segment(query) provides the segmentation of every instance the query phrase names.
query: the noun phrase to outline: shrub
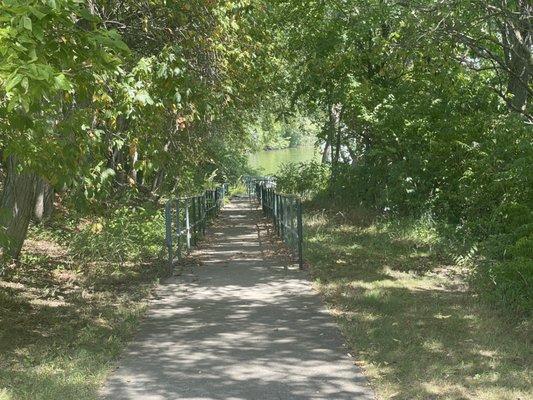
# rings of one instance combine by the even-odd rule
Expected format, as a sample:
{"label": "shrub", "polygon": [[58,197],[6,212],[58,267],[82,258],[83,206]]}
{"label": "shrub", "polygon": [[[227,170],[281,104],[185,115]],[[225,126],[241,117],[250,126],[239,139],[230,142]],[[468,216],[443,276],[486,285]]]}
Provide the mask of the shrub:
{"label": "shrub", "polygon": [[162,211],[152,204],[147,204],[142,206],[129,206],[123,205],[113,209],[107,210],[100,216],[91,219],[79,224],[79,232],[71,237],[70,246],[75,257],[81,260],[100,260],[110,262],[138,261],[150,257],[156,257],[163,247],[164,233],[164,217]]}
{"label": "shrub", "polygon": [[517,258],[510,261],[496,262],[486,265],[484,270],[479,270],[479,275],[484,288],[485,295],[492,299],[496,303],[498,303],[504,307],[509,309],[519,316],[529,317],[533,308],[533,259]]}
{"label": "shrub", "polygon": [[246,195],[248,193],[248,189],[246,184],[242,178],[243,177],[240,177],[237,179],[229,185],[229,197]]}
{"label": "shrub", "polygon": [[281,166],[276,176],[277,186],[278,190],[286,193],[297,194],[303,197],[308,198],[323,192],[327,189],[330,176],[330,166],[314,161],[306,163],[302,162],[298,163],[286,163]]}

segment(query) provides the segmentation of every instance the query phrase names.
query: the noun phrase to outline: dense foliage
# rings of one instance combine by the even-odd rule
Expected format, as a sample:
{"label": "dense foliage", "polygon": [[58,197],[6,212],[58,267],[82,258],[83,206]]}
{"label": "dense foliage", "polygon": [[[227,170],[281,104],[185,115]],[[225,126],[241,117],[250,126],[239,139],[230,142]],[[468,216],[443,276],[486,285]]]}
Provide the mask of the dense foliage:
{"label": "dense foliage", "polygon": [[[319,136],[324,147],[324,159],[331,167],[331,177],[323,188],[334,199],[342,199],[350,206],[371,209],[379,215],[427,215],[454,227],[457,236],[471,246],[468,253],[477,259],[481,280],[490,287],[486,291],[522,313],[531,310],[533,274],[533,141],[531,99],[533,70],[531,61],[533,5],[526,1],[481,0],[471,1],[421,1],[353,0],[339,2],[278,0],[273,2],[269,16],[279,23],[282,39],[275,44],[288,65],[283,76],[294,105],[324,112],[323,129]],[[319,174],[314,180],[304,172],[315,167],[299,165],[285,168],[280,179],[282,188],[301,193],[324,182]]]}
{"label": "dense foliage", "polygon": [[288,189],[310,196],[325,185],[329,194],[382,214],[427,215],[454,226],[458,234],[468,238],[487,283],[498,287],[504,301],[523,311],[531,290],[533,242],[532,45],[532,4],[525,0],[418,0],[414,1],[372,0],[323,1],[319,0],[134,1],[66,0],[4,0],[0,5],[0,142],[2,191],[0,221],[0,241],[4,255],[18,258],[31,218],[37,222],[50,218],[54,198],[70,198],[74,207],[102,205],[133,191],[152,198],[171,193],[190,193],[211,182],[240,176],[248,149],[283,147],[317,140],[323,146],[325,167],[318,165],[287,167],[280,182]]}
{"label": "dense foliage", "polygon": [[220,181],[237,176],[243,171],[248,140],[244,127],[260,97],[259,62],[254,63],[256,70],[252,70],[252,61],[262,50],[253,28],[252,1],[151,1],[7,0],[0,3],[0,143],[2,192],[0,222],[0,243],[5,255],[18,258],[30,219],[39,221],[50,216],[55,194],[76,199],[70,203],[76,207],[88,203],[105,204],[106,200],[121,193],[136,192],[158,196],[168,193],[191,193],[213,180]]}
{"label": "dense foliage", "polygon": [[308,163],[289,163],[283,164],[277,173],[276,178],[277,190],[283,193],[290,193],[297,194],[303,198],[310,198],[319,194],[327,189],[330,178],[330,169],[328,165],[312,161]]}
{"label": "dense foliage", "polygon": [[298,114],[282,118],[277,118],[275,113],[265,114],[260,114],[260,118],[255,122],[248,125],[247,130],[249,135],[252,140],[252,150],[267,150],[289,148],[304,146],[313,146],[317,139],[320,129],[313,120],[307,116]]}

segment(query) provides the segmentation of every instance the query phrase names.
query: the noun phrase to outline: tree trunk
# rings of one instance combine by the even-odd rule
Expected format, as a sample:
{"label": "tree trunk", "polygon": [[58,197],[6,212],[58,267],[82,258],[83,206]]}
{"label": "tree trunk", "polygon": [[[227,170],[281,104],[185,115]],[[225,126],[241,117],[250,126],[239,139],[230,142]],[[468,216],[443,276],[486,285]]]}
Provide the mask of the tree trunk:
{"label": "tree trunk", "polygon": [[329,119],[329,139],[332,147],[331,152],[332,163],[331,164],[331,171],[332,171],[330,184],[334,188],[337,175],[337,169],[339,160],[341,143],[341,128],[340,123],[341,121],[342,105],[338,103],[330,106]]}
{"label": "tree trunk", "polygon": [[35,204],[33,216],[35,222],[40,223],[49,220],[52,214],[53,210],[54,190],[52,186],[44,179],[36,176],[35,193]]}
{"label": "tree trunk", "polygon": [[136,145],[131,145],[130,148],[130,167],[129,176],[130,184],[134,186],[137,185],[138,181],[138,175],[136,167],[136,163],[138,162],[139,156]]}
{"label": "tree trunk", "polygon": [[529,1],[519,0],[513,13],[502,21],[502,38],[505,58],[504,59],[509,71],[509,79],[507,87],[507,92],[513,96],[509,102],[510,108],[514,111],[525,112],[528,103],[529,87],[531,82],[532,72],[532,68],[531,48],[533,44],[533,32],[531,22],[531,15],[533,8]]}
{"label": "tree trunk", "polygon": [[326,140],[324,148],[322,155],[322,163],[324,164],[328,162],[330,158],[330,147],[329,140]]}
{"label": "tree trunk", "polygon": [[164,180],[164,178],[165,174],[163,170],[160,170],[157,172],[152,185],[152,193],[157,193],[160,188],[161,187]]}
{"label": "tree trunk", "polygon": [[341,130],[340,119],[340,115],[338,119],[338,124],[336,128],[336,138],[335,157],[335,165],[338,165],[340,159],[341,145],[342,134]]}
{"label": "tree trunk", "polygon": [[354,166],[357,164],[357,160],[358,160],[357,154],[355,150],[351,148],[352,147],[348,144],[346,144],[346,147],[351,160],[350,161],[351,165]]}
{"label": "tree trunk", "polygon": [[4,228],[7,239],[7,243],[2,243],[3,254],[15,259],[19,257],[26,235],[35,204],[35,197],[36,175],[33,173],[21,172],[17,171],[18,164],[15,156],[11,155],[7,161],[7,176],[1,200],[0,225]]}

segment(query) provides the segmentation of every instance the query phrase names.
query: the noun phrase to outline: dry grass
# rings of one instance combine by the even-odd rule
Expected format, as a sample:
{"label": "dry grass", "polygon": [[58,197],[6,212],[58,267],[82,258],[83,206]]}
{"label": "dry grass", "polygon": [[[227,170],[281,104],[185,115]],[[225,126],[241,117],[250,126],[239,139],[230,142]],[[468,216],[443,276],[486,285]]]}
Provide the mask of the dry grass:
{"label": "dry grass", "polygon": [[531,366],[533,359],[531,351],[531,329],[527,322],[520,323],[502,315],[481,302],[469,288],[467,270],[455,264],[450,256],[438,248],[439,237],[435,230],[423,224],[409,223],[404,226],[366,223],[362,219],[337,213],[308,211],[305,223],[307,237],[306,254],[313,267],[313,273],[319,289],[341,324],[345,336],[381,399],[444,399],[523,400],[533,398]]}

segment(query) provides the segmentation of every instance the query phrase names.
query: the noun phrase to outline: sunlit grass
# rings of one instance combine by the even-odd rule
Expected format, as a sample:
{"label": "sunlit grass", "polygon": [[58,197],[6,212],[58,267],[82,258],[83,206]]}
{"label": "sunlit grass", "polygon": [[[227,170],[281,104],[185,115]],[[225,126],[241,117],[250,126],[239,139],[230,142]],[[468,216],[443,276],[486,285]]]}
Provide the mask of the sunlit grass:
{"label": "sunlit grass", "polygon": [[520,399],[533,398],[531,366],[533,361],[530,344],[530,325],[526,322],[519,323],[497,312],[479,300],[474,292],[469,289],[467,269],[453,262],[454,256],[447,249],[445,241],[429,220],[372,222],[366,218],[335,212],[317,211],[310,208],[305,217],[306,241],[306,256],[311,265],[316,284],[339,321],[348,342],[381,399]]}
{"label": "sunlit grass", "polygon": [[[145,309],[145,301],[158,277],[162,275],[165,269],[156,256],[161,246],[147,229],[163,231],[162,226],[143,224],[147,214],[131,213],[108,218],[109,231],[95,232],[89,240],[95,249],[100,241],[125,241],[129,247],[124,253],[130,258],[116,257],[117,253],[91,252],[78,253],[84,236],[76,232],[77,241],[65,240],[73,233],[59,229],[33,230],[26,245],[21,263],[6,269],[4,276],[0,276],[0,400],[70,399],[83,400],[96,398],[98,390],[124,346],[131,338]],[[112,218],[130,219],[122,222],[131,229],[114,234],[118,222]],[[141,236],[136,228],[135,224],[142,224],[146,227]]]}

